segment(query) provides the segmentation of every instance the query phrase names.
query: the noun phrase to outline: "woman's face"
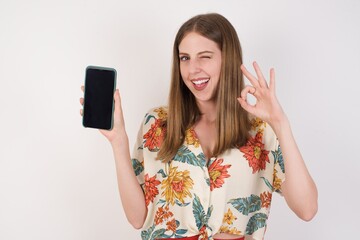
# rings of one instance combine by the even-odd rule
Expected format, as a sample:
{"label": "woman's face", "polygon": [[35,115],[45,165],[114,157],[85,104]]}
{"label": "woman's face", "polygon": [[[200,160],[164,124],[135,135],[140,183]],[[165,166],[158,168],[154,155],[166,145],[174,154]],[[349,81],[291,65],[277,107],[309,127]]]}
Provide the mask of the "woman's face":
{"label": "woman's face", "polygon": [[221,67],[221,51],[215,42],[195,32],[189,32],[180,43],[179,48],[180,70],[183,81],[195,97],[198,102],[214,101],[220,75]]}

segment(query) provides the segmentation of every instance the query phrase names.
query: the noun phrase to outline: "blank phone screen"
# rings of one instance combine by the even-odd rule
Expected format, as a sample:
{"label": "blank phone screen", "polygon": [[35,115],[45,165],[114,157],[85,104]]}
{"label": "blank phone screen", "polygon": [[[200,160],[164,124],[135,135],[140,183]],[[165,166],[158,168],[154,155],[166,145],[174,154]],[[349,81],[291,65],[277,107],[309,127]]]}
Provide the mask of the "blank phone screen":
{"label": "blank phone screen", "polygon": [[85,83],[84,100],[83,125],[86,127],[102,129],[106,129],[108,130],[112,128],[113,109],[113,105],[114,101],[113,96],[115,88],[116,74],[115,70],[88,67],[86,71]]}

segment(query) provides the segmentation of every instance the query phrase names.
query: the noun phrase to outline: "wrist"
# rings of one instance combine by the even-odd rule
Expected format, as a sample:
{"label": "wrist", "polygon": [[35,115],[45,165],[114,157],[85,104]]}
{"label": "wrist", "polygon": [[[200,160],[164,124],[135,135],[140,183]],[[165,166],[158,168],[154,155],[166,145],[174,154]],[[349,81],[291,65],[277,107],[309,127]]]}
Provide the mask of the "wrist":
{"label": "wrist", "polygon": [[286,115],[285,114],[273,120],[269,123],[272,128],[274,131],[276,135],[280,135],[281,133],[284,129],[288,129],[290,126],[290,124]]}
{"label": "wrist", "polygon": [[128,137],[125,131],[122,131],[122,132],[118,134],[113,138],[110,140],[109,141],[110,143],[113,148],[116,147],[127,145],[128,145]]}

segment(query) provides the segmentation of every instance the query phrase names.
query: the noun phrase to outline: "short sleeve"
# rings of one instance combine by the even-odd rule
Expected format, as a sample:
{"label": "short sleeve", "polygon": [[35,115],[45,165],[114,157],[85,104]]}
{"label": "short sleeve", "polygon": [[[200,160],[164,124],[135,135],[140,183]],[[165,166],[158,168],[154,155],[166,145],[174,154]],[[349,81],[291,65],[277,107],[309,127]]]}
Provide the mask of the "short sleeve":
{"label": "short sleeve", "polygon": [[274,148],[271,152],[274,158],[274,163],[273,182],[273,191],[280,193],[282,196],[281,186],[282,184],[285,180],[285,170],[284,161],[280,145],[278,139],[276,139],[275,150]]}
{"label": "short sleeve", "polygon": [[[252,140],[257,146],[261,148],[266,148],[261,152],[267,154],[267,156],[262,158],[268,160],[269,164],[272,167],[267,170],[265,174],[266,182],[267,186],[271,188],[273,192],[276,192],[282,195],[281,188],[282,183],[285,181],[285,164],[282,153],[280,145],[277,137],[274,131],[269,124],[258,118],[250,114],[251,128],[251,135],[253,135]],[[261,145],[259,142],[256,141],[261,141]],[[272,185],[271,182],[271,177],[272,179]],[[262,145],[263,142],[265,146]]]}
{"label": "short sleeve", "polygon": [[144,164],[143,145],[143,123],[142,123],[138,132],[136,140],[132,154],[131,158],[133,169],[139,183],[139,184],[143,185],[144,183]]}

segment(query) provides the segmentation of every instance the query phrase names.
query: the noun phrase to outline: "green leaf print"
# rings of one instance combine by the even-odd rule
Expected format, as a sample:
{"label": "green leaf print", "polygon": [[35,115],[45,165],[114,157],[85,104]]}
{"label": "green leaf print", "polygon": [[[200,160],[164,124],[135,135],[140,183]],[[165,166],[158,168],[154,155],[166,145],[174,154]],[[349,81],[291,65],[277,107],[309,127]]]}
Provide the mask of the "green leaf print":
{"label": "green leaf print", "polygon": [[272,185],[270,183],[265,177],[261,177],[264,181],[267,186],[272,190],[270,191],[274,191],[274,189]]}
{"label": "green leaf print", "polygon": [[144,230],[141,232],[141,236],[142,240],[149,240],[150,237],[152,232],[154,231],[155,227],[155,225],[151,225],[153,226],[149,228],[150,229]]}
{"label": "green leaf print", "polygon": [[155,117],[155,116],[148,114],[150,115],[147,115],[145,116],[146,120],[145,119],[145,124],[147,124],[151,118],[157,119]]}
{"label": "green leaf print", "polygon": [[162,204],[162,206],[164,206],[166,202],[166,200],[162,199],[160,199],[156,205],[158,204]]}
{"label": "green leaf print", "polygon": [[163,169],[160,169],[157,173],[161,174],[163,178],[166,178],[167,176],[164,171]]}
{"label": "green leaf print", "polygon": [[132,164],[134,171],[137,177],[142,171],[143,173],[144,168],[140,162],[136,159],[130,159],[132,160]]}
{"label": "green leaf print", "polygon": [[210,219],[213,209],[213,205],[211,205],[208,209],[207,216],[206,214],[207,221],[206,222]]}
{"label": "green leaf print", "polygon": [[190,202],[186,203],[182,203],[177,199],[175,199],[176,206],[177,205],[181,207],[184,207],[190,204]]}
{"label": "green leaf print", "polygon": [[152,234],[151,239],[151,240],[159,238],[169,238],[172,236],[168,235],[165,234],[166,230],[167,229],[159,229],[157,230]]}
{"label": "green leaf print", "polygon": [[206,158],[204,154],[205,153],[199,153],[201,154],[197,155],[198,160],[202,168],[203,167],[206,165]]}
{"label": "green leaf print", "polygon": [[208,186],[210,186],[210,178],[206,178],[205,180]]}
{"label": "green leaf print", "polygon": [[187,163],[195,166],[199,166],[202,167],[202,165],[198,159],[195,155],[195,154],[190,151],[187,147],[183,145],[179,149],[173,160],[178,161],[183,163]]}
{"label": "green leaf print", "polygon": [[273,155],[274,159],[274,164],[278,163],[279,164],[281,169],[284,174],[285,172],[284,161],[282,153],[280,146],[281,145],[279,145],[277,150],[275,151],[271,151]]}
{"label": "green leaf print", "polygon": [[[186,233],[188,231],[185,229],[180,229],[176,230],[176,232],[177,235],[182,235]],[[178,237],[183,237],[181,236],[180,236]]]}
{"label": "green leaf print", "polygon": [[202,205],[199,198],[195,193],[194,195],[195,197],[193,201],[193,213],[196,223],[197,228],[200,230],[206,222],[206,217],[203,206]]}
{"label": "green leaf print", "polygon": [[[177,229],[175,234],[175,238],[180,238],[184,237],[180,235],[182,235],[186,233],[187,233],[187,229]],[[180,224],[181,223],[177,220],[175,220],[176,224],[176,228],[179,228]]]}
{"label": "green leaf print", "polygon": [[246,231],[246,235],[251,235],[256,231],[261,228],[266,226],[267,215],[263,213],[255,213],[250,219],[247,225]]}
{"label": "green leaf print", "polygon": [[243,214],[247,216],[250,213],[256,212],[256,211],[260,210],[261,206],[261,199],[259,196],[252,194],[250,197],[244,198],[231,199],[228,203],[231,203],[233,207]]}

